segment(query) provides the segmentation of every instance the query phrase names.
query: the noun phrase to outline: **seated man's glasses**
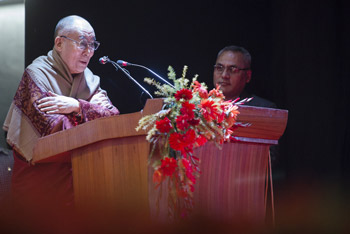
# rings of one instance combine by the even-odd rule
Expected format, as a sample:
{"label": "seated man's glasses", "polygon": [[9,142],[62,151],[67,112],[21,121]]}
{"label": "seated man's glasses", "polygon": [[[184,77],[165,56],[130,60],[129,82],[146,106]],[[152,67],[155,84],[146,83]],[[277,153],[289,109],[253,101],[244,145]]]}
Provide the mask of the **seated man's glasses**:
{"label": "seated man's glasses", "polygon": [[100,42],[96,41],[94,41],[90,43],[85,39],[83,39],[79,41],[77,41],[73,39],[66,36],[59,36],[64,38],[70,40],[77,44],[77,47],[82,50],[84,50],[88,47],[92,50],[97,50],[100,44]]}
{"label": "seated man's glasses", "polygon": [[242,70],[250,70],[250,68],[239,68],[235,66],[227,66],[227,67],[220,64],[216,64],[215,66],[214,64],[214,71],[220,74],[222,74],[225,70],[226,69],[229,74],[233,74],[237,73]]}

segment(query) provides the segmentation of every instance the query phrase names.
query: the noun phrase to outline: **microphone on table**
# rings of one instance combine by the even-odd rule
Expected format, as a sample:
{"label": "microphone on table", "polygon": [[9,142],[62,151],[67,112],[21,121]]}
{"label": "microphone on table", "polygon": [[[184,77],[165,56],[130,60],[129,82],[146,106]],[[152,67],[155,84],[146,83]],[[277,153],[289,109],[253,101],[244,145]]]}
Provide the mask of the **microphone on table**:
{"label": "microphone on table", "polygon": [[118,64],[123,67],[129,66],[133,66],[140,67],[144,69],[145,69],[153,74],[161,80],[173,88],[176,88],[173,85],[166,80],[150,69],[142,65],[130,63],[123,60],[118,60],[117,63]]}
{"label": "microphone on table", "polygon": [[122,68],[119,64],[109,59],[108,56],[104,56],[100,58],[99,61],[102,64],[111,63],[116,69],[116,70],[120,69],[124,74],[138,86],[148,95],[153,99],[153,96],[140,84],[125,70],[127,69]]}

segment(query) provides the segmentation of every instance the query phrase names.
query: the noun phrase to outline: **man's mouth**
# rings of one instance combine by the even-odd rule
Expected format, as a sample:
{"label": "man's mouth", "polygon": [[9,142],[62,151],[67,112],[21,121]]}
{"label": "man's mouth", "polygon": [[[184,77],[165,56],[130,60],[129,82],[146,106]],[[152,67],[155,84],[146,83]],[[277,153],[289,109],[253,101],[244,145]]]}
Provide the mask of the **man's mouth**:
{"label": "man's mouth", "polygon": [[217,83],[221,86],[227,86],[231,84],[228,82],[219,82]]}

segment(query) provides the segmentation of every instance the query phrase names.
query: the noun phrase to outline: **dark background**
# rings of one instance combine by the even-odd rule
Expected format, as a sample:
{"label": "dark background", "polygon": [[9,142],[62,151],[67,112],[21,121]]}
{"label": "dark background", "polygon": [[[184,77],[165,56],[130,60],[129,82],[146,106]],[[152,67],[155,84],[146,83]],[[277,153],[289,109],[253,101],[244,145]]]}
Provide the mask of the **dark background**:
{"label": "dark background", "polygon": [[[253,78],[248,88],[254,93],[275,102],[279,108],[290,110],[287,128],[280,141],[280,158],[274,165],[276,203],[293,203],[293,199],[303,197],[296,194],[307,194],[311,190],[310,201],[317,194],[331,191],[330,197],[322,195],[322,204],[336,202],[338,208],[349,203],[347,197],[350,164],[349,151],[349,91],[349,52],[348,39],[350,35],[349,24],[349,2],[344,0],[302,1],[272,0],[190,1],[133,1],[68,1],[26,0],[26,40],[25,49],[27,66],[37,56],[46,54],[52,47],[54,28],[59,19],[67,15],[76,14],[86,18],[93,26],[98,40],[101,44],[91,61],[89,67],[93,72],[101,77],[101,87],[106,89],[113,103],[124,113],[139,111],[142,107],[140,100],[141,91],[120,72],[116,72],[110,64],[100,65],[97,60],[102,56],[107,55],[113,60],[121,59],[147,66],[165,78],[168,65],[174,66],[179,77],[185,64],[189,66],[188,78],[199,73],[199,81],[205,82],[212,88],[212,69],[218,51],[225,46],[233,44],[245,47],[252,55]],[[138,68],[130,68],[131,75],[148,88],[142,81],[151,74]],[[299,210],[303,214],[303,206]]]}

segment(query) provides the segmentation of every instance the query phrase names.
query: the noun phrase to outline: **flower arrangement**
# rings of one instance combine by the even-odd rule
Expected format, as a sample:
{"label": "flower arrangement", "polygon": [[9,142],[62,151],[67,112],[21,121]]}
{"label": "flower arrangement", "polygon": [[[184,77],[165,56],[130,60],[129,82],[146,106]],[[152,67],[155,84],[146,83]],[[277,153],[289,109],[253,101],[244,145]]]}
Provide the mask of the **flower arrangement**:
{"label": "flower arrangement", "polygon": [[166,84],[161,84],[149,78],[145,78],[145,82],[155,86],[158,90],[154,94],[165,97],[163,109],[157,113],[143,117],[139,121],[136,131],[149,129],[146,139],[153,144],[150,156],[151,158],[155,151],[161,156],[160,160],[155,160],[152,166],[154,169],[153,180],[158,188],[164,181],[168,181],[169,195],[169,216],[174,218],[187,216],[193,207],[193,200],[194,186],[200,173],[199,166],[199,159],[193,153],[193,149],[203,145],[208,141],[214,142],[218,147],[230,138],[233,131],[232,129],[236,122],[236,118],[239,113],[237,105],[242,104],[248,100],[224,101],[225,97],[219,89],[219,85],[208,93],[206,84],[197,82],[198,75],[194,76],[191,83],[186,77],[187,70],[187,66],[184,67],[182,77],[177,79],[173,68],[169,65],[168,72],[168,76],[174,83],[174,87]]}

